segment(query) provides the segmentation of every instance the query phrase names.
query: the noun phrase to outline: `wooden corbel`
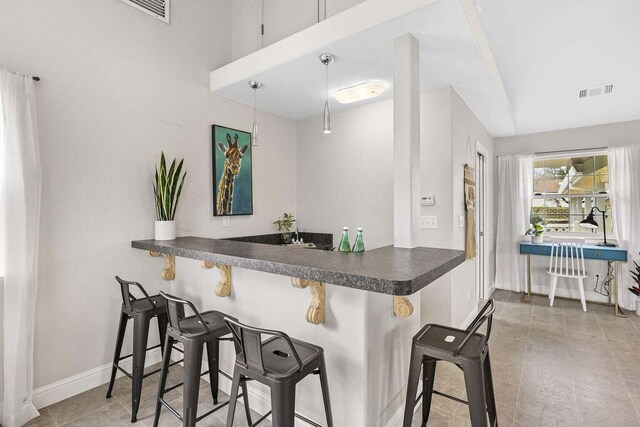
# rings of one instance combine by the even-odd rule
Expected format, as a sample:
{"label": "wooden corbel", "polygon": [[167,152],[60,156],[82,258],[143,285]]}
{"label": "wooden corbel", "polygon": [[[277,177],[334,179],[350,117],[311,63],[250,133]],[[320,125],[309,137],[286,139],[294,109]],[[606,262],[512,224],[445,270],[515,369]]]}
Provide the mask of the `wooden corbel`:
{"label": "wooden corbel", "polygon": [[173,255],[165,254],[158,252],[152,251],[148,251],[149,255],[153,257],[158,257],[163,256],[165,260],[165,267],[161,274],[161,278],[166,281],[170,281],[175,279],[175,258]]}
{"label": "wooden corbel", "polygon": [[409,299],[403,296],[393,296],[393,310],[395,315],[399,317],[404,318],[408,317],[413,314],[413,306]]}
{"label": "wooden corbel", "polygon": [[306,316],[307,323],[308,322],[315,325],[323,324],[325,317],[325,283],[292,277],[292,285],[297,288],[305,288],[309,287],[311,292],[311,302],[308,308]]}
{"label": "wooden corbel", "polygon": [[201,267],[207,269],[211,269],[215,267],[219,270],[221,276],[215,291],[216,295],[220,297],[228,297],[231,293],[232,288],[231,275],[231,267],[227,265],[221,264],[217,264],[210,261],[202,261]]}

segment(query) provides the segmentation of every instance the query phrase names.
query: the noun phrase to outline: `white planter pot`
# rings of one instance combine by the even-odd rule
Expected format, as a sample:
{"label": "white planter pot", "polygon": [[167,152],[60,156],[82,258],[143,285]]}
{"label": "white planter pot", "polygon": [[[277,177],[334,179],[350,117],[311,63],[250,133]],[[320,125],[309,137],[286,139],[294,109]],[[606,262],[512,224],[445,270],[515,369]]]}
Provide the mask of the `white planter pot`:
{"label": "white planter pot", "polygon": [[639,316],[640,316],[640,299],[636,300],[636,315]]}
{"label": "white planter pot", "polygon": [[536,236],[532,235],[531,238],[531,242],[534,243],[543,243],[544,241],[544,236]]}
{"label": "white planter pot", "polygon": [[176,236],[176,226],[175,221],[155,221],[155,240],[174,240]]}

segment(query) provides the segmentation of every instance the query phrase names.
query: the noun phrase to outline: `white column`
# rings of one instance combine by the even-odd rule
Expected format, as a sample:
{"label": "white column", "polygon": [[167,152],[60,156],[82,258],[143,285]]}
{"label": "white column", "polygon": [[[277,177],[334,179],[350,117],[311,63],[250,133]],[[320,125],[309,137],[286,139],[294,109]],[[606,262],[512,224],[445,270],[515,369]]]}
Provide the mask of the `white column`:
{"label": "white column", "polygon": [[420,85],[419,62],[419,42],[411,33],[397,37],[394,41],[394,78],[393,82],[394,148],[394,247],[412,248],[418,246],[420,181]]}

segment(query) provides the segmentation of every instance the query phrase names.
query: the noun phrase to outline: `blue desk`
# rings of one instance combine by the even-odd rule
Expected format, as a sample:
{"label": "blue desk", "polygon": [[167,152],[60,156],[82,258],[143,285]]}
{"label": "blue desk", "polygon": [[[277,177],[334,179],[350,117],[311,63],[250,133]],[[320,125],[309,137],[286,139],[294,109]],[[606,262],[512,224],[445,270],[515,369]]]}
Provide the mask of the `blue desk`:
{"label": "blue desk", "polygon": [[[618,285],[619,267],[621,263],[626,263],[628,258],[628,250],[618,247],[607,247],[585,244],[583,247],[585,259],[592,259],[605,261],[613,263],[614,271],[614,288],[613,290],[615,302],[614,303],[616,316],[625,316],[618,305]],[[521,241],[519,244],[519,253],[526,256],[527,276],[527,290],[522,301],[529,302],[531,293],[531,262],[530,255],[546,256],[550,256],[552,245],[550,242],[536,244],[528,241]]]}

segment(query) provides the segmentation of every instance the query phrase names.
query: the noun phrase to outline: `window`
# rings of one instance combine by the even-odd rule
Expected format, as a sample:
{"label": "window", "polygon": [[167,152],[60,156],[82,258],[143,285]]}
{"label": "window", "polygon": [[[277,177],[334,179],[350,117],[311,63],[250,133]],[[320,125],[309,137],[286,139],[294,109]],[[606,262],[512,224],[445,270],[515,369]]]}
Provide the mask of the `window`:
{"label": "window", "polygon": [[547,230],[552,233],[586,233],[593,232],[602,233],[602,217],[599,212],[595,217],[601,228],[592,230],[578,225],[591,211],[592,207],[596,207],[607,212],[606,233],[612,232],[612,224],[611,205],[609,193],[608,159],[605,154],[597,154],[575,157],[541,157],[536,159],[534,164],[533,197],[531,216],[531,223],[543,222]]}

